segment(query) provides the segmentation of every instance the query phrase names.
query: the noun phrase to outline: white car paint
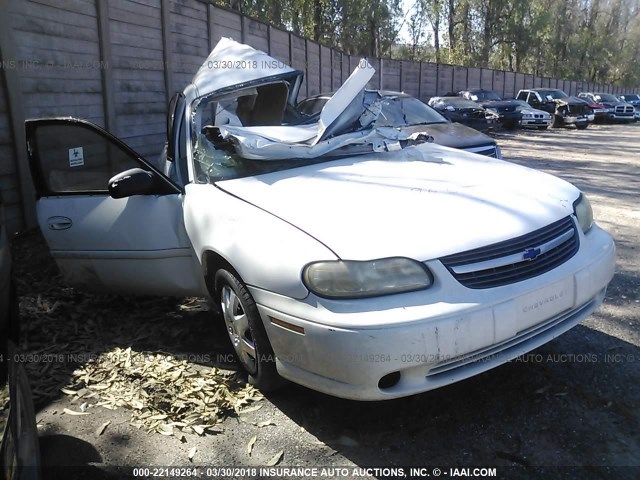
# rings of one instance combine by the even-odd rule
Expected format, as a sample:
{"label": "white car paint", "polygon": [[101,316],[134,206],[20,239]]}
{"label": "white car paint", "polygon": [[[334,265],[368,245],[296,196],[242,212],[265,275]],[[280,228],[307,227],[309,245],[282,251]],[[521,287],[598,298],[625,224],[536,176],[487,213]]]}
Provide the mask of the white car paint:
{"label": "white car paint", "polygon": [[[516,238],[564,218],[576,223],[573,204],[581,194],[575,187],[555,177],[506,162],[427,143],[388,152],[349,156],[283,170],[210,183],[195,178],[194,148],[189,140],[186,149],[189,177],[180,193],[139,195],[117,200],[103,193],[88,195],[44,195],[38,202],[38,221],[66,277],[82,284],[98,284],[107,289],[181,295],[207,293],[203,276],[213,274],[207,259],[214,254],[232,266],[253,296],[283,377],[332,395],[361,400],[389,399],[430,390],[485,371],[545,343],[580,322],[601,303],[614,270],[616,248],[610,236],[594,224],[586,234],[577,226],[579,251],[554,269],[529,279],[494,288],[474,289],[463,286],[442,263],[442,257]],[[424,290],[369,298],[327,299],[310,292],[301,276],[311,262],[338,260],[373,260],[387,257],[406,257],[422,263],[433,275],[433,286]],[[243,75],[202,68],[185,92],[184,133],[187,140],[198,126],[190,122],[202,95],[232,92],[234,84],[273,80],[272,70]],[[270,59],[266,54],[224,39],[205,63],[223,59]],[[299,83],[299,73],[287,67],[276,71],[288,77],[294,90]],[[380,387],[381,377],[397,371],[399,381],[390,387]]]}
{"label": "white car paint", "polygon": [[359,260],[400,256],[424,261],[498,242],[535,230],[571,214],[573,201],[577,194],[575,188],[555,177],[502,161],[432,144],[427,144],[388,154],[373,154],[309,166],[258,176],[218,182],[220,188],[266,210],[298,227],[332,248],[340,258]]}

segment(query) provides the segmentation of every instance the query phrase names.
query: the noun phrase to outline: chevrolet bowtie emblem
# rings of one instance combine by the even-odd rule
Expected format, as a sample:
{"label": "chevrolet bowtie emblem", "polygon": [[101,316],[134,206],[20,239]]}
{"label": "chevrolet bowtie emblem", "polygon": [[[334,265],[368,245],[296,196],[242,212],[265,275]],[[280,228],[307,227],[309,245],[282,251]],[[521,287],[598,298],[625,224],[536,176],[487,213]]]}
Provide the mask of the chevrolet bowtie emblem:
{"label": "chevrolet bowtie emblem", "polygon": [[523,260],[533,260],[537,258],[541,253],[541,252],[540,248],[528,248],[523,254]]}

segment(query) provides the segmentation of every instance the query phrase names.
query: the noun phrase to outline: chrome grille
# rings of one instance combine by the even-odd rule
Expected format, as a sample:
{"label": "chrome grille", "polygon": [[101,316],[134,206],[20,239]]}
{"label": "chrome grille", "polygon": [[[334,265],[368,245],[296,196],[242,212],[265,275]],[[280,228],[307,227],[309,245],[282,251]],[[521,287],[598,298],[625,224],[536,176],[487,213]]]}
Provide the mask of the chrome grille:
{"label": "chrome grille", "polygon": [[469,147],[463,148],[465,151],[478,154],[487,156],[497,158],[496,146],[492,144],[488,145]]}
{"label": "chrome grille", "polygon": [[519,282],[540,275],[557,267],[573,256],[578,251],[579,243],[576,227],[571,217],[565,218],[533,232],[513,239],[442,258],[441,261],[454,277],[463,285],[469,288],[479,289],[496,287]]}

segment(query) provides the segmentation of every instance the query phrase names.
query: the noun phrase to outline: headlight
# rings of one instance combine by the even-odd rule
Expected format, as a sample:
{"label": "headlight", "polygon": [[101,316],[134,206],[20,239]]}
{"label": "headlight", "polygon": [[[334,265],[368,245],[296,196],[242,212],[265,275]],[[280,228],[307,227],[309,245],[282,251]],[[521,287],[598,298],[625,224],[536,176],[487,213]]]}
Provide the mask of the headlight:
{"label": "headlight", "polygon": [[303,280],[308,289],[320,296],[331,298],[355,298],[379,296],[429,288],[433,283],[433,278],[426,266],[419,262],[406,258],[395,257],[369,261],[327,261],[317,262],[307,265],[303,272]]}
{"label": "headlight", "polygon": [[533,118],[533,116],[534,115],[525,113],[524,115],[523,113],[523,118]]}
{"label": "headlight", "polygon": [[575,215],[582,230],[585,233],[589,231],[593,224],[593,213],[591,205],[589,201],[585,195],[582,192],[573,205]]}

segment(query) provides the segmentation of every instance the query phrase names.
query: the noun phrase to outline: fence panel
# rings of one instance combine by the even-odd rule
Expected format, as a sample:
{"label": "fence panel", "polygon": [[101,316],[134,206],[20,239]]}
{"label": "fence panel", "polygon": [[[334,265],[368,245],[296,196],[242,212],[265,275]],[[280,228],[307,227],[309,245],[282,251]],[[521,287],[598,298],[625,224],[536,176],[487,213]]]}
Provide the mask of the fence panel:
{"label": "fence panel", "polygon": [[453,82],[454,67],[450,65],[440,65],[438,71],[438,90],[437,95],[441,96],[451,92],[454,89]]}
{"label": "fence panel", "polygon": [[326,93],[332,91],[331,83],[332,81],[332,68],[331,51],[328,47],[322,46],[320,48],[320,89],[321,93]]}
{"label": "fence panel", "polygon": [[342,58],[341,60],[342,53],[334,49],[331,49],[331,91],[335,91],[341,85],[342,81],[342,72],[341,74],[342,66]]}
{"label": "fence panel", "polygon": [[494,86],[493,77],[494,72],[492,69],[482,68],[480,70],[480,76],[479,87],[488,90],[495,90]]}
{"label": "fence panel", "polygon": [[516,81],[515,76],[516,76],[514,72],[505,72],[505,76],[504,97],[508,98],[512,98],[516,96],[519,89],[516,89]]}
{"label": "fence panel", "polygon": [[529,89],[534,88],[534,76],[532,75],[524,75],[524,88]]}
{"label": "fence panel", "polygon": [[401,61],[388,59],[384,59],[382,65],[383,63],[382,84],[382,89],[397,91],[401,90],[400,83]]}
{"label": "fence panel", "polygon": [[299,94],[301,99],[308,97],[307,91],[307,87],[309,79],[306,70],[306,65],[307,61],[306,56],[306,43],[304,38],[291,34],[290,39],[291,45],[290,49],[291,53],[291,65],[293,68],[301,70],[305,72],[305,78],[300,89],[300,93]]}
{"label": "fence panel", "polygon": [[382,88],[381,85],[381,81],[382,77],[381,72],[382,71],[380,63],[381,63],[381,60],[376,58],[369,58],[367,60],[371,66],[375,71],[373,76],[368,84],[369,88],[378,89]]}
{"label": "fence panel", "polygon": [[[493,90],[500,94],[504,98],[508,98],[506,91],[505,71],[492,71],[493,81]],[[513,94],[509,95],[513,97]]]}
{"label": "fence panel", "polygon": [[212,14],[209,20],[213,22],[211,29],[213,33],[213,37],[211,40],[212,45],[214,45],[219,41],[221,37],[226,37],[231,38],[237,41],[241,41],[242,24],[241,15],[235,12],[216,7],[212,7]]}
{"label": "fence panel", "polygon": [[419,85],[420,79],[420,63],[418,62],[403,61],[401,64],[401,79],[400,90],[415,97],[420,97],[420,89]]}
{"label": "fence panel", "polygon": [[269,52],[269,31],[267,24],[251,19],[245,19],[244,31],[245,43],[246,43],[257,49],[265,52]]}
{"label": "fence panel", "polygon": [[306,43],[307,67],[307,78],[308,96],[312,96],[321,93],[320,88],[320,45],[314,41],[307,40]]}
{"label": "fence panel", "polygon": [[438,64],[423,62],[421,68],[420,99],[426,102],[432,97],[438,95]]}
{"label": "fence panel", "polygon": [[289,34],[289,33],[275,28],[271,28],[269,37],[271,56],[276,59],[286,64],[290,64]]}
{"label": "fence panel", "polygon": [[468,83],[467,80],[468,75],[468,71],[467,67],[459,66],[453,66],[453,72],[452,93],[456,93],[467,88]]}

